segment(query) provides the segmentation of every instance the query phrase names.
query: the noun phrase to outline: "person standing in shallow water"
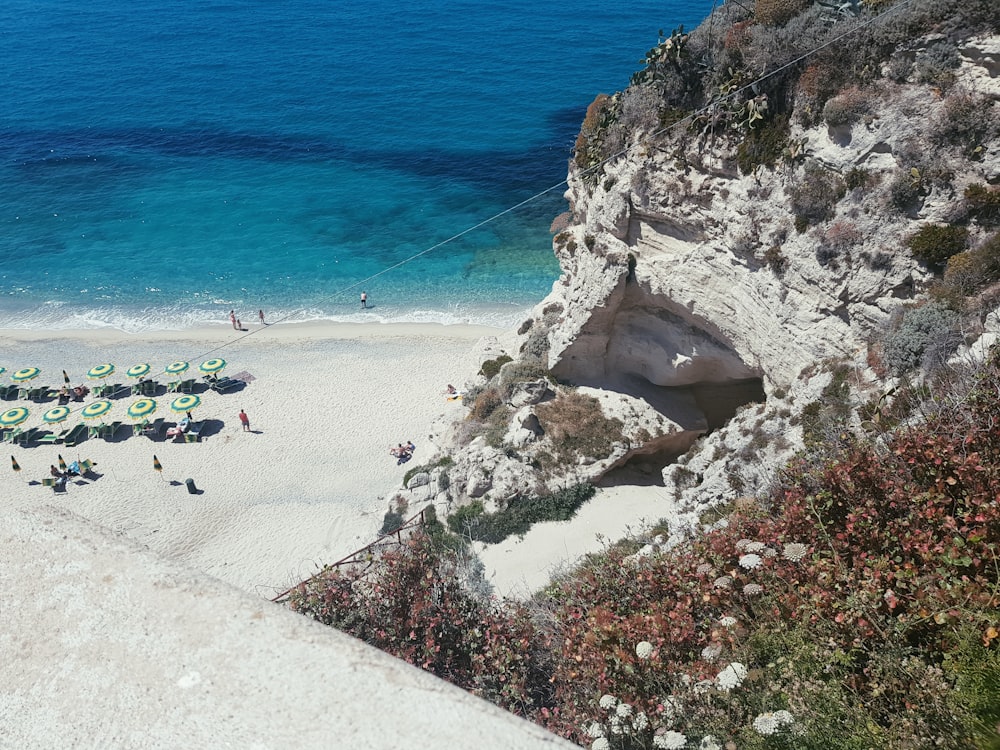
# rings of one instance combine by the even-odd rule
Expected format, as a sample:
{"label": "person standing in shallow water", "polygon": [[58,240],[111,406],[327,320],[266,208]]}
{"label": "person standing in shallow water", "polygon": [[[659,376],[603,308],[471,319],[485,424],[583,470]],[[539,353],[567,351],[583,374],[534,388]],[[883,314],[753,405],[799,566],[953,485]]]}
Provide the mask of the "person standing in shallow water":
{"label": "person standing in shallow water", "polygon": [[237,321],[234,310],[230,310],[229,316],[233,327],[235,330],[237,327]]}
{"label": "person standing in shallow water", "polygon": [[366,310],[367,306],[367,296],[366,292],[362,292],[360,297],[361,301],[361,308]]}
{"label": "person standing in shallow water", "polygon": [[264,314],[262,310],[258,311],[259,320],[261,325],[265,325],[265,318]]}

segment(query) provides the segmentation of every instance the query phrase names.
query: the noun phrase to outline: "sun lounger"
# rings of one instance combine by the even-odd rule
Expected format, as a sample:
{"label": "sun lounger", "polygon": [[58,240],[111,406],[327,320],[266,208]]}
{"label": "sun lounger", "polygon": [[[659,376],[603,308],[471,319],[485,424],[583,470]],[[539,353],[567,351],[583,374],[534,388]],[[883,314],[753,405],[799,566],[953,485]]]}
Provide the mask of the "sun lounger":
{"label": "sun lounger", "polygon": [[65,477],[55,478],[57,477],[47,477],[42,480],[41,485],[53,488],[54,492],[61,492],[66,490],[66,481]]}
{"label": "sun lounger", "polygon": [[16,397],[19,389],[17,385],[0,385],[0,399],[6,400]]}
{"label": "sun lounger", "polygon": [[171,381],[166,384],[167,392],[170,393],[174,393],[179,392],[181,384],[184,381],[178,380],[176,381]]}
{"label": "sun lounger", "polygon": [[189,379],[181,381],[180,386],[180,392],[189,394],[193,392],[195,383],[195,379]]}
{"label": "sun lounger", "polygon": [[123,423],[119,421],[115,421],[109,425],[100,425],[98,429],[98,435],[108,441],[112,440],[117,432],[121,427]]}
{"label": "sun lounger", "polygon": [[163,439],[165,430],[165,418],[157,418],[151,423],[146,425],[143,431],[146,436],[153,440],[159,440]]}
{"label": "sun lounger", "polygon": [[212,390],[220,394],[244,384],[242,382],[228,377],[224,377],[212,382],[210,386]]}
{"label": "sun lounger", "polygon": [[64,439],[64,445],[69,446],[74,446],[86,439],[87,435],[87,425],[81,423],[73,427]]}
{"label": "sun lounger", "polygon": [[14,437],[13,442],[17,444],[26,445],[37,440],[42,431],[37,428],[31,428],[26,431],[22,431]]}
{"label": "sun lounger", "polygon": [[204,425],[204,422],[192,422],[188,430],[184,435],[185,442],[200,442],[200,434]]}
{"label": "sun lounger", "polygon": [[55,432],[47,432],[39,437],[37,441],[44,444],[50,444],[61,443],[70,433],[70,428],[66,428],[57,433]]}

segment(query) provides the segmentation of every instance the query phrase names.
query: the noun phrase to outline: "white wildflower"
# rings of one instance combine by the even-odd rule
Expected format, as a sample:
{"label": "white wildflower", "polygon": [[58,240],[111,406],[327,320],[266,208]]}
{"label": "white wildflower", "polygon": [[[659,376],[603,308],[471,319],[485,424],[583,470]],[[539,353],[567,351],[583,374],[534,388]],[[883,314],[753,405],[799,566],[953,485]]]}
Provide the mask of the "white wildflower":
{"label": "white wildflower", "polygon": [[700,680],[693,686],[693,692],[698,695],[704,695],[709,693],[714,686],[714,682],[710,680]]}
{"label": "white wildflower", "polygon": [[738,662],[732,662],[718,674],[716,679],[721,690],[727,691],[740,686],[748,674],[748,670],[746,666]]}
{"label": "white wildflower", "polygon": [[791,724],[795,721],[793,717],[786,709],[773,712],[766,712],[757,716],[752,723],[754,728],[761,736],[767,736],[775,734],[782,726]]}
{"label": "white wildflower", "polygon": [[605,731],[603,725],[598,722],[592,722],[586,731],[587,736],[594,738],[598,738],[605,737]]}
{"label": "white wildflower", "polygon": [[734,617],[727,615],[719,619],[719,624],[724,627],[730,627],[735,626],[739,621]]}
{"label": "white wildflower", "polygon": [[807,556],[808,552],[808,548],[805,544],[794,542],[796,543],[786,543],[783,548],[783,555],[785,559],[795,563],[799,562]]}
{"label": "white wildflower", "polygon": [[641,641],[635,646],[635,650],[637,657],[644,660],[651,658],[654,651],[653,645],[647,641]]}
{"label": "white wildflower", "polygon": [[722,750],[722,746],[717,738],[712,735],[705,735],[699,743],[698,750]]}
{"label": "white wildflower", "polygon": [[633,712],[633,708],[630,704],[622,702],[618,705],[616,709],[616,713],[618,717],[625,718],[631,716]]}
{"label": "white wildflower", "polygon": [[763,587],[758,584],[754,583],[748,583],[743,588],[743,594],[750,596],[758,595],[762,594],[764,590]]}
{"label": "white wildflower", "polygon": [[762,553],[767,546],[762,542],[754,541],[744,546],[744,551],[748,553]]}
{"label": "white wildflower", "polygon": [[610,750],[610,743],[607,738],[603,737],[595,739],[591,746],[591,750]]}
{"label": "white wildflower", "polygon": [[767,712],[757,716],[753,721],[753,727],[758,734],[765,736],[774,735],[780,727],[779,723],[775,718],[773,712]]}
{"label": "white wildflower", "polygon": [[736,542],[735,546],[737,550],[745,550],[747,546],[752,544],[755,542],[749,539],[743,538]]}
{"label": "white wildflower", "polygon": [[702,649],[701,654],[702,658],[709,662],[713,662],[722,652],[722,646],[718,643],[712,643]]}
{"label": "white wildflower", "polygon": [[685,746],[687,741],[686,736],[673,730],[669,730],[661,734],[657,734],[653,738],[654,747],[666,750],[679,750]]}
{"label": "white wildflower", "polygon": [[775,558],[778,554],[777,550],[770,547],[765,547],[761,552],[765,558]]}
{"label": "white wildflower", "polygon": [[618,702],[616,697],[610,694],[606,694],[601,697],[599,702],[599,706],[603,709],[607,710],[611,710],[615,708]]}
{"label": "white wildflower", "polygon": [[699,575],[706,575],[710,574],[713,570],[713,566],[708,563],[703,563],[698,565],[695,572]]}
{"label": "white wildflower", "polygon": [[728,576],[722,576],[714,580],[713,584],[715,588],[720,589],[727,589],[731,588],[732,583],[732,579]]}
{"label": "white wildflower", "polygon": [[647,715],[643,712],[638,712],[633,720],[632,724],[634,731],[643,731],[649,727],[649,721]]}
{"label": "white wildflower", "polygon": [[752,570],[760,567],[762,563],[762,558],[758,555],[753,553],[749,553],[739,557],[739,564],[743,569]]}

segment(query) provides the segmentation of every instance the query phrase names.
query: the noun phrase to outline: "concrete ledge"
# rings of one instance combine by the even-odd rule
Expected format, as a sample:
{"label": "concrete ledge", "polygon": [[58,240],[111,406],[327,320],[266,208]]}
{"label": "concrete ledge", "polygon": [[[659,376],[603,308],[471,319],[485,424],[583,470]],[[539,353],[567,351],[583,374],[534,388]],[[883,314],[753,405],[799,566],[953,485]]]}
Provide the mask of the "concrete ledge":
{"label": "concrete ledge", "polygon": [[0,748],[108,747],[123,748],[231,747],[248,748],[570,748],[575,746],[361,642],[152,553],[64,511],[46,507],[7,515],[0,532]]}

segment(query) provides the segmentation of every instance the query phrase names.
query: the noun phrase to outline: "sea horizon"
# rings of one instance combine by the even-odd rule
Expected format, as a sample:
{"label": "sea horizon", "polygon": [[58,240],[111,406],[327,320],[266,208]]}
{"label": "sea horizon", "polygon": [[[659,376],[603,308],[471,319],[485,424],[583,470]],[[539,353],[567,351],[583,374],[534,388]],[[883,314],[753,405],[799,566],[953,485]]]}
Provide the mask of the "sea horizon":
{"label": "sea horizon", "polygon": [[[645,1],[621,10],[590,2],[570,13],[557,3],[516,1],[501,8],[438,0],[416,9],[381,0],[362,6],[333,7],[311,0],[287,9],[256,2],[165,3],[144,8],[118,0],[96,0],[83,9],[65,0],[11,0],[0,14],[8,30],[0,42],[7,66],[0,73],[10,105],[0,129],[0,228],[0,327],[55,330],[113,328],[132,333],[227,324],[230,308],[250,324],[262,308],[269,320],[515,325],[548,293],[559,272],[551,247],[550,223],[567,208],[562,193],[572,146],[587,106],[597,94],[623,89],[662,29],[696,25],[712,8],[705,0],[676,0],[666,8]],[[358,304],[363,290],[371,303],[366,311]]]}

